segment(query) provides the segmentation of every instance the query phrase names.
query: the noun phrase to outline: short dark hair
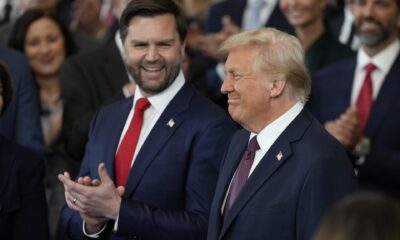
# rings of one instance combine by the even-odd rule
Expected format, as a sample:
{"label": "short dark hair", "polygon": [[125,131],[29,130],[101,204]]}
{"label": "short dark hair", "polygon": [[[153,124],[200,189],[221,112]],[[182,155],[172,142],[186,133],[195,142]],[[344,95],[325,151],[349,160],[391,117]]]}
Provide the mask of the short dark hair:
{"label": "short dark hair", "polygon": [[62,35],[63,35],[65,48],[66,58],[77,52],[77,48],[75,42],[74,42],[68,29],[55,14],[49,11],[41,9],[32,9],[27,11],[22,15],[18,18],[13,27],[8,40],[8,46],[21,52],[24,53],[24,48],[27,34],[28,30],[32,23],[40,19],[45,18],[52,19],[50,20],[54,21],[61,31]]}
{"label": "short dark hair", "polygon": [[175,18],[176,26],[181,42],[185,40],[187,33],[187,23],[185,15],[182,9],[178,3],[173,0],[131,0],[128,4],[122,14],[120,21],[120,29],[119,29],[122,41],[124,42],[128,32],[129,23],[132,18],[136,16],[151,17],[167,14],[172,14]]}
{"label": "short dark hair", "polygon": [[3,108],[1,112],[0,111],[0,115],[2,115],[9,105],[12,99],[13,92],[12,87],[11,79],[7,69],[5,65],[1,62],[0,63],[0,86],[1,86],[3,90],[1,96],[2,94],[4,105],[3,103]]}

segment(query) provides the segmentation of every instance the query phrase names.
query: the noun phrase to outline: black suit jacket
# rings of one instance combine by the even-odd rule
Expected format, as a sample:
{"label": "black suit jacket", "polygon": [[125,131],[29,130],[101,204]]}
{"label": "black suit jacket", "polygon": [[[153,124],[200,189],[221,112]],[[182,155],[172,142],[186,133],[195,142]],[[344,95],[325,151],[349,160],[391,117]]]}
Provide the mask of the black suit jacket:
{"label": "black suit jacket", "polygon": [[246,183],[222,223],[221,208],[227,191],[234,173],[247,146],[250,133],[244,130],[238,131],[232,138],[223,161],[210,214],[208,234],[208,240],[240,240],[244,239],[259,240],[309,240],[326,210],[336,201],[355,189],[356,181],[351,164],[346,155],[344,150],[336,140],[328,134],[318,122],[307,110],[303,110],[282,133],[273,144],[249,177]]}
{"label": "black suit jacket", "polygon": [[16,239],[48,239],[48,231],[47,214],[45,193],[43,184],[44,178],[44,162],[42,158],[34,152],[26,149],[0,136],[0,239],[5,239],[9,240]]}
{"label": "black suit jacket", "polygon": [[83,155],[88,136],[90,122],[94,113],[101,107],[107,104],[124,98],[122,90],[124,83],[130,82],[120,53],[114,41],[111,41],[107,46],[88,53],[75,56],[67,60],[63,65],[61,69],[61,76],[62,92],[64,100],[64,113],[63,132],[67,152],[76,160],[81,160]]}

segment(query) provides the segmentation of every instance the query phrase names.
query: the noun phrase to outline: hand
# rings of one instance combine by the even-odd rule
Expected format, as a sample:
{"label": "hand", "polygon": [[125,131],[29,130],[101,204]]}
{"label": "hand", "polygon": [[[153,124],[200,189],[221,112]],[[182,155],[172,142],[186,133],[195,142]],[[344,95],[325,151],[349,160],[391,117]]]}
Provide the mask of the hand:
{"label": "hand", "polygon": [[68,206],[72,209],[80,213],[91,217],[100,218],[111,219],[115,220],[118,215],[121,202],[121,196],[123,195],[124,189],[122,186],[117,188],[116,189],[113,182],[110,178],[103,163],[101,163],[98,169],[100,180],[93,180],[89,177],[85,177],[78,179],[78,182],[75,182],[70,179],[68,173],[60,174],[58,176],[59,180],[64,184],[66,201]]}
{"label": "hand", "polygon": [[233,22],[229,16],[224,16],[222,19],[222,25],[223,27],[222,32],[225,33],[226,36],[229,37],[236,34],[240,33],[241,30],[239,26],[238,26]]}
{"label": "hand", "polygon": [[361,137],[360,126],[360,122],[358,110],[354,107],[349,107],[340,117],[334,120],[326,122],[325,125],[326,130],[340,142],[346,149],[351,150],[354,148],[356,144],[360,141]]}

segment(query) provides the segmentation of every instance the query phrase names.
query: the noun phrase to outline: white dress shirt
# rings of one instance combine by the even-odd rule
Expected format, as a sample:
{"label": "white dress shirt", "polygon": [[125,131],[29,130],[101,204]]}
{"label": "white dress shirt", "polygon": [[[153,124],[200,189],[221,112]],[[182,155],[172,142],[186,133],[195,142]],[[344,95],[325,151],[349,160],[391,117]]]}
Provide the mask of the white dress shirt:
{"label": "white dress shirt", "polygon": [[373,92],[373,99],[375,100],[377,97],[381,87],[396,58],[399,54],[400,49],[400,45],[399,40],[395,39],[390,45],[380,52],[373,57],[369,57],[366,53],[361,47],[358,52],[357,59],[357,64],[354,75],[354,79],[352,87],[351,100],[351,104],[355,105],[356,102],[365,78],[366,72],[364,68],[367,64],[372,63],[377,67],[372,73],[371,78],[372,78]]}

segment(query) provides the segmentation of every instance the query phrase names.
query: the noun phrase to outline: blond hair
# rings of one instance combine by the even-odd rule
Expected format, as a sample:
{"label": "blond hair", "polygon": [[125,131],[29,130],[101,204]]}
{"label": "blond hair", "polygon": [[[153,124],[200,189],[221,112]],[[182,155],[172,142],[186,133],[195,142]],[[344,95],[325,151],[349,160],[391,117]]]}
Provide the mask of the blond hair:
{"label": "blond hair", "polygon": [[222,43],[220,51],[224,52],[228,52],[234,48],[250,46],[253,47],[258,47],[260,50],[255,60],[254,69],[257,72],[268,74],[272,76],[282,76],[289,84],[292,95],[296,100],[299,100],[305,103],[309,95],[311,86],[310,79],[304,60],[304,52],[301,43],[297,38],[293,36],[273,28],[264,28],[242,32],[232,36]]}

